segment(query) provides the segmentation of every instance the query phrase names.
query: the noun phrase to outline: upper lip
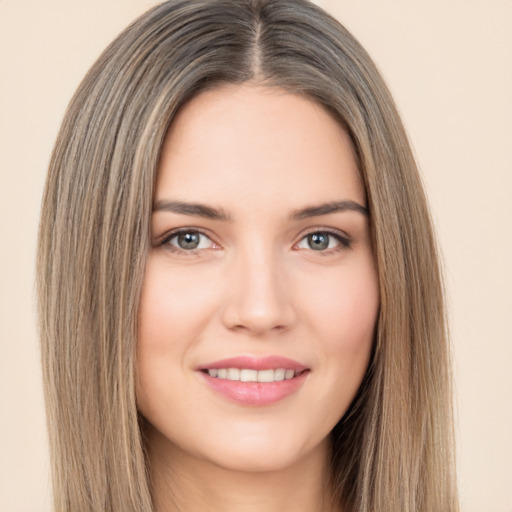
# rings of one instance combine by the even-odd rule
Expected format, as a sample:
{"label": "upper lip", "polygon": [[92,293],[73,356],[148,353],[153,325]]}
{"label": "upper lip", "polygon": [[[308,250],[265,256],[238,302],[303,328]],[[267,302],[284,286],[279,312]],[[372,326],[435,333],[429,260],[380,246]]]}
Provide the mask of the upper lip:
{"label": "upper lip", "polygon": [[240,356],[224,359],[201,365],[197,370],[203,370],[229,368],[250,369],[257,370],[278,369],[293,370],[297,372],[301,372],[309,368],[308,367],[294,360],[288,358],[275,355],[262,357]]}

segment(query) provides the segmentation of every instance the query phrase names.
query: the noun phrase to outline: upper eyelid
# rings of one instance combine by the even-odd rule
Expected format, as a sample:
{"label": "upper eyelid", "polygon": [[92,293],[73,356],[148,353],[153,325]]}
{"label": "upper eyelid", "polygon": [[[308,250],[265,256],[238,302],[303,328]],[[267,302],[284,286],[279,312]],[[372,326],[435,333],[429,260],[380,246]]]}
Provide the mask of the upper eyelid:
{"label": "upper eyelid", "polygon": [[345,238],[352,241],[353,237],[349,235],[346,231],[330,227],[331,228],[318,226],[313,228],[309,228],[304,232],[301,235],[299,240],[301,240],[305,237],[311,234],[318,233],[324,233]]}
{"label": "upper eyelid", "polygon": [[210,239],[212,242],[217,243],[212,235],[207,231],[201,228],[190,226],[185,227],[173,229],[164,233],[159,238],[163,242],[164,242],[182,233],[187,233],[191,232],[198,233]]}

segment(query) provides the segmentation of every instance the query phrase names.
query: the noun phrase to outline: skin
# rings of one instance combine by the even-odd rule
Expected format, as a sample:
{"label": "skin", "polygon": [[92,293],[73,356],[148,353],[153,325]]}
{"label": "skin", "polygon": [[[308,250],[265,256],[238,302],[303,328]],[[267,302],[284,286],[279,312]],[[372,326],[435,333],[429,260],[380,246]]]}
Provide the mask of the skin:
{"label": "skin", "polygon": [[[365,207],[365,192],[347,133],[322,107],[303,97],[275,88],[244,84],[204,92],[187,104],[179,113],[167,134],[159,167],[152,224],[152,249],[148,258],[140,306],[137,396],[139,410],[146,420],[147,443],[157,511],[297,511],[338,510],[329,502],[328,471],[330,453],[329,433],[353,400],[368,365],[379,305],[378,284],[367,219],[363,211],[349,210],[292,218],[295,211],[335,201],[349,201]],[[210,389],[199,366],[233,356],[260,356],[277,355],[294,359],[310,369],[302,385],[290,396],[266,406],[243,405]],[[179,212],[160,209],[166,201],[200,203],[223,213],[223,218],[207,218],[194,212]],[[195,251],[185,248],[175,229],[203,232]],[[329,245],[317,247],[308,236],[312,231]]]}

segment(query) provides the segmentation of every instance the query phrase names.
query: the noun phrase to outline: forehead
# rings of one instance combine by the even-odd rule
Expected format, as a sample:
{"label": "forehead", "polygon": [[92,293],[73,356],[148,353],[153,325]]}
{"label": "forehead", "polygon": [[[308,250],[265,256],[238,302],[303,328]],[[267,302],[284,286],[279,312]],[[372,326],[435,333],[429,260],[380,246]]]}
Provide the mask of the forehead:
{"label": "forehead", "polygon": [[321,106],[307,98],[273,87],[243,85],[225,87],[201,93],[185,105],[176,116],[167,134],[162,151],[156,190],[156,201],[171,198],[202,201],[232,203],[232,206],[255,203],[268,204],[273,201],[295,207],[297,202],[305,203],[346,198],[364,203],[365,195],[350,139],[339,123]]}

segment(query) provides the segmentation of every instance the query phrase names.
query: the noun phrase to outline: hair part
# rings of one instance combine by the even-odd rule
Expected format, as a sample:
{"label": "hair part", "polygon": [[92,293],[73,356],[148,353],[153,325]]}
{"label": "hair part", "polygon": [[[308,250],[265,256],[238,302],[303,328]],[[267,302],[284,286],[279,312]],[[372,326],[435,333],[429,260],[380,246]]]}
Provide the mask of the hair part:
{"label": "hair part", "polygon": [[375,258],[379,277],[381,305],[371,363],[355,401],[333,431],[332,487],[345,512],[433,512],[458,510],[454,478],[450,370],[442,285],[436,245],[424,192],[407,137],[390,94],[373,62],[352,35],[332,17],[306,0],[172,0],[153,8],[131,25],[104,52],[82,82],[67,111],[52,155],[42,206],[37,263],[40,332],[56,512],[113,510],[149,512],[153,509],[143,435],[135,397],[135,350],[139,299],[148,249],[153,193],[160,152],[167,130],[179,108],[200,92],[227,84],[257,83],[303,95],[321,104],[347,130],[354,146],[367,195]]}

